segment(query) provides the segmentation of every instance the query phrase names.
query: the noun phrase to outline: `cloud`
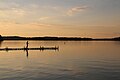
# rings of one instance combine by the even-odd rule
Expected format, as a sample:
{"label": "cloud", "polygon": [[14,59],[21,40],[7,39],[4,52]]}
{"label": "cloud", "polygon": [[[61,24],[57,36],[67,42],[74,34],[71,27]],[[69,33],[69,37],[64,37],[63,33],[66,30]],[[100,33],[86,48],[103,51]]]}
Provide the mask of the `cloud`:
{"label": "cloud", "polygon": [[[8,3],[10,4],[5,5],[7,4],[0,4],[0,17],[4,17],[2,16],[7,17],[12,17],[10,16],[14,17],[12,16],[17,17],[23,17],[26,13],[25,9],[18,4],[14,3]],[[3,16],[3,14],[4,14],[4,15]]]}
{"label": "cloud", "polygon": [[12,8],[12,12],[17,15],[22,17],[23,16],[27,15],[26,14],[26,11],[23,9]]}
{"label": "cloud", "polygon": [[88,7],[86,6],[77,6],[79,7],[74,7],[68,10],[67,15],[71,16],[82,11],[86,10]]}
{"label": "cloud", "polygon": [[47,17],[40,17],[39,20],[45,20],[51,18],[49,17],[45,16]]}
{"label": "cloud", "polygon": [[26,11],[24,9],[20,9],[16,8],[6,9],[6,10],[1,8],[0,11],[0,17],[12,18],[15,17],[19,18],[25,16],[26,15]]}
{"label": "cloud", "polygon": [[48,27],[52,27],[54,25],[48,24],[40,23],[34,22],[36,23],[32,23],[29,25],[39,26]]}

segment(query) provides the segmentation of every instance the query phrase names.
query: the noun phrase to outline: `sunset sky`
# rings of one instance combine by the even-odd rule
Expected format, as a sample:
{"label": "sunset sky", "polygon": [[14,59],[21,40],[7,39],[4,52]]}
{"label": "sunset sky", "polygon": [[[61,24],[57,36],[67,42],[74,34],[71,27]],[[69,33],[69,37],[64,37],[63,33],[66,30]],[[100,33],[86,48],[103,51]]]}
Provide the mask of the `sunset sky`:
{"label": "sunset sky", "polygon": [[0,34],[6,36],[6,35],[13,36],[11,35],[22,36],[67,36],[86,37],[100,38],[103,37],[115,37],[120,36],[120,0],[0,0]]}

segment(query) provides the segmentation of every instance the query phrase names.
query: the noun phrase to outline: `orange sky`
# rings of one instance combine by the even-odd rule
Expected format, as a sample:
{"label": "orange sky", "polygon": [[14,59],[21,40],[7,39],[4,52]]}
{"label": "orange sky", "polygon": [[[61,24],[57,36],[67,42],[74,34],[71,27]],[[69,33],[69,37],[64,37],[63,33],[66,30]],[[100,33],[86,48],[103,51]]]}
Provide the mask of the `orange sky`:
{"label": "orange sky", "polygon": [[113,0],[115,1],[109,0],[102,1],[100,0],[91,0],[87,1],[81,0],[68,0],[70,1],[65,0],[59,1],[61,0],[25,0],[27,1],[21,0],[0,0],[0,34],[5,36],[6,35],[26,36],[70,36],[89,37],[97,38],[104,37],[113,37],[120,36],[120,22],[119,24],[120,18],[120,14],[119,16],[120,10],[120,4],[119,6],[120,1],[118,0]]}

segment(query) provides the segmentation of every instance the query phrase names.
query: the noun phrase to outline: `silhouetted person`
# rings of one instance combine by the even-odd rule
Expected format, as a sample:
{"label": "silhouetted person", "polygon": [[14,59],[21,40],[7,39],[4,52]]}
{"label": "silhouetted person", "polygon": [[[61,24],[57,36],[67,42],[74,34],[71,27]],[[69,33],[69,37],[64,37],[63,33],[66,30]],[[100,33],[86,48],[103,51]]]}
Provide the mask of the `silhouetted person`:
{"label": "silhouetted person", "polygon": [[28,49],[28,46],[29,42],[27,40],[26,45],[26,49]]}

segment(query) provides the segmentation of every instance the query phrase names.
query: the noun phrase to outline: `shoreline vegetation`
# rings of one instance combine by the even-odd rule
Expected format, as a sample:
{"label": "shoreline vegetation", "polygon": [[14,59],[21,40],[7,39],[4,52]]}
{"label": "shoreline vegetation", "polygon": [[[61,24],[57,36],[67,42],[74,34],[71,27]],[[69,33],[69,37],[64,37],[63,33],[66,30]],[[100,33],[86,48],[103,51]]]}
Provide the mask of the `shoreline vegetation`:
{"label": "shoreline vegetation", "polygon": [[88,38],[74,37],[27,37],[13,36],[1,36],[0,34],[0,41],[9,40],[39,40],[50,41],[48,40],[53,41],[120,41],[120,37],[108,38]]}

